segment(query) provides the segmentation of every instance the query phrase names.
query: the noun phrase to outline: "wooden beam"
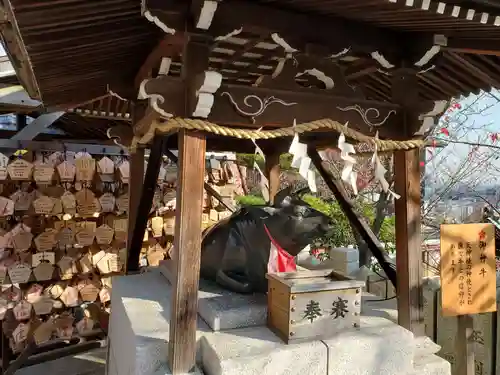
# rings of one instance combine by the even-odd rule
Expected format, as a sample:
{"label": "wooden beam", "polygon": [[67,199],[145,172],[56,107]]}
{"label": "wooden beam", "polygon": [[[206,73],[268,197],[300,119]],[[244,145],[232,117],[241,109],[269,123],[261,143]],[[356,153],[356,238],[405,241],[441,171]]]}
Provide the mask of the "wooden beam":
{"label": "wooden beam", "polygon": [[[386,102],[368,100],[331,94],[329,90],[312,89],[302,88],[297,85],[290,89],[273,89],[269,88],[238,85],[222,85],[214,95],[214,102],[208,120],[218,124],[239,127],[289,127],[293,122],[302,123],[326,118],[330,118],[342,123],[349,122],[349,126],[366,134],[374,134],[377,129],[381,137],[393,137],[401,133],[399,128],[400,122],[396,121],[397,115],[400,109],[399,105]],[[164,112],[171,113],[177,116],[182,116],[187,108],[186,97],[182,95],[186,86],[182,79],[169,77],[158,77],[147,82],[144,87],[147,94],[152,96],[159,95],[165,99],[157,104]],[[380,123],[378,127],[372,126],[365,121],[373,123]],[[377,113],[369,108],[373,108],[379,110],[379,116],[373,116]],[[255,113],[254,117],[244,113]],[[272,96],[274,101],[270,102]]]}
{"label": "wooden beam", "polygon": [[396,247],[397,253],[396,262],[397,272],[398,324],[418,335],[424,335],[422,284],[422,256],[420,231],[421,217],[420,207],[421,203],[420,174],[420,162],[419,149],[408,151],[396,151],[394,155],[395,185],[395,191],[402,197],[395,201],[396,229]]}
{"label": "wooden beam", "polygon": [[[136,223],[138,211],[141,199],[144,179],[145,155],[145,148],[137,148],[134,153],[130,155],[129,174],[129,188],[128,193],[129,197],[128,226],[127,252],[129,254]],[[128,269],[127,264],[125,269]]]}
{"label": "wooden beam", "polygon": [[327,186],[336,199],[349,221],[357,231],[368,247],[393,285],[396,286],[396,271],[393,262],[388,256],[384,248],[367,223],[356,214],[353,204],[349,198],[342,183],[338,182],[325,168],[322,163],[322,160],[317,150],[313,146],[308,146],[308,154],[314,166],[325,182]]}
{"label": "wooden beam", "polygon": [[[311,42],[328,47],[331,53],[337,53],[345,48],[351,47],[355,51],[372,53],[370,52],[378,51],[387,55],[400,51],[400,40],[397,33],[361,22],[349,20],[340,17],[312,15],[290,10],[281,9],[274,6],[260,4],[254,1],[234,0],[219,2],[215,15],[208,32],[211,36],[220,36],[241,28],[246,32],[261,34],[277,33],[295,48],[304,50],[307,43]],[[185,24],[178,24],[179,5],[186,2],[179,0],[162,1],[154,0],[146,0],[146,7],[155,16],[170,27],[179,30],[184,30]],[[330,37],[335,34],[335,38]]]}
{"label": "wooden beam", "polygon": [[196,349],[197,310],[201,249],[202,216],[206,142],[203,133],[182,130],[179,134],[179,157],[175,235],[174,257],[173,261],[175,278],[172,286],[173,296],[171,304],[168,362],[173,375],[186,374],[192,370],[195,365]]}
{"label": "wooden beam", "polygon": [[29,124],[19,131],[13,136],[12,135],[11,140],[16,141],[27,141],[32,140],[38,135],[43,132],[62,116],[66,112],[54,112],[41,115],[34,120]]}
{"label": "wooden beam", "polygon": [[151,77],[151,73],[154,69],[158,68],[163,57],[170,57],[172,58],[180,55],[184,44],[184,35],[181,31],[173,35],[165,35],[149,54],[140,68],[137,73],[134,81],[136,90],[137,90],[144,79]]}
{"label": "wooden beam", "polygon": [[158,175],[163,158],[163,151],[165,147],[166,140],[166,136],[157,135],[154,139],[150,154],[139,203],[135,216],[135,220],[129,227],[133,232],[129,242],[127,258],[127,273],[139,271],[139,258],[148,219],[152,204],[154,193],[156,188]]}

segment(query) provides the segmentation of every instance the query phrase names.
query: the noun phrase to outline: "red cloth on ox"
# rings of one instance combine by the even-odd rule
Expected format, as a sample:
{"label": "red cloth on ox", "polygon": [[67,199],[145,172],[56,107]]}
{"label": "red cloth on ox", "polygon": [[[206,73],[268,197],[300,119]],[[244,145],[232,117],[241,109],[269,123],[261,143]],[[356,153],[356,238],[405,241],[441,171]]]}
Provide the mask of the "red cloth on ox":
{"label": "red cloth on ox", "polygon": [[295,257],[286,252],[275,240],[271,235],[267,227],[264,225],[265,230],[271,242],[270,254],[268,264],[268,273],[289,272],[293,272],[297,271],[295,261]]}

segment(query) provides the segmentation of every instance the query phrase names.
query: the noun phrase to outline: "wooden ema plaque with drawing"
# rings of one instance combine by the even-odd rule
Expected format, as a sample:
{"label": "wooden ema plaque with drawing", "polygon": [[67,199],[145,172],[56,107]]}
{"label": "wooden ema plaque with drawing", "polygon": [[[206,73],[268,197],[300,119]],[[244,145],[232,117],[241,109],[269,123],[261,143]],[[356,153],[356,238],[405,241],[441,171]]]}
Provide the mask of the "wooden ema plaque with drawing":
{"label": "wooden ema plaque with drawing", "polygon": [[442,312],[444,316],[455,316],[491,312],[496,311],[496,271],[495,248],[495,237],[493,224],[479,223],[477,224],[447,224],[441,225],[441,262]]}

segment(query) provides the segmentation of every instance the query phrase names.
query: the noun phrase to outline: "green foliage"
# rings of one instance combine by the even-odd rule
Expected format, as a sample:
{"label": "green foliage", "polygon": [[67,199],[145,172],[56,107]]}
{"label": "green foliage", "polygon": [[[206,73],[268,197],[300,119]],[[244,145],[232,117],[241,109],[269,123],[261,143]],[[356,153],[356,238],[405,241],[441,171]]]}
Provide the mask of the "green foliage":
{"label": "green foliage", "polygon": [[241,206],[263,205],[265,205],[265,201],[263,197],[252,195],[248,195],[244,196],[237,196],[236,198],[236,202]]}

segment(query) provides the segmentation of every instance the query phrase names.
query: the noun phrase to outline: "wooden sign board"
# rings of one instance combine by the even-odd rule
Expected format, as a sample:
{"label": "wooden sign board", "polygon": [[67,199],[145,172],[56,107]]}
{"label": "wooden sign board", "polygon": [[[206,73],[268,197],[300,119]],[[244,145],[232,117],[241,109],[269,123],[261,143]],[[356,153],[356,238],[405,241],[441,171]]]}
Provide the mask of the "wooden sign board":
{"label": "wooden sign board", "polygon": [[441,260],[442,312],[444,316],[454,316],[492,312],[496,310],[496,271],[495,248],[495,235],[493,225],[488,223],[480,223],[476,224],[441,224]]}

